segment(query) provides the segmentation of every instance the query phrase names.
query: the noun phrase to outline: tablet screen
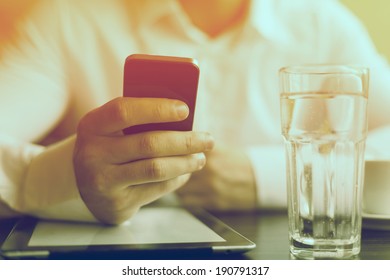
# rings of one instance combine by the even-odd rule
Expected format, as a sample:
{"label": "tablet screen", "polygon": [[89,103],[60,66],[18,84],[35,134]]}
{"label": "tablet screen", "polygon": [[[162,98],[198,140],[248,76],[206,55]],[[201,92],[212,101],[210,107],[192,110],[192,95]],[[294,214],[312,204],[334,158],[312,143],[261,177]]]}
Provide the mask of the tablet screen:
{"label": "tablet screen", "polygon": [[225,242],[225,239],[220,236],[186,210],[179,208],[143,208],[130,220],[118,226],[107,226],[96,224],[39,221],[36,226],[28,243],[28,247],[41,246],[45,247],[52,246],[118,245],[129,244],[152,244],[175,243]]}
{"label": "tablet screen", "polygon": [[0,249],[0,255],[9,259],[49,258],[54,259],[107,259],[126,259],[189,258],[218,253],[241,253],[254,248],[255,244],[210,214],[200,209],[187,209],[176,207],[144,207],[132,219],[118,226],[111,226],[94,223],[60,222],[42,220],[31,217],[24,217],[17,222]]}

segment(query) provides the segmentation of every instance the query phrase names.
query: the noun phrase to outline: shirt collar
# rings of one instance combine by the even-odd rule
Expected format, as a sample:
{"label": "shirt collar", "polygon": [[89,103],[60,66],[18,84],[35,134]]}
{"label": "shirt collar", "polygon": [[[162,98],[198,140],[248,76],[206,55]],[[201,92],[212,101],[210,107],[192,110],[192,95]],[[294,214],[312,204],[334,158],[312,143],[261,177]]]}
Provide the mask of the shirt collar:
{"label": "shirt collar", "polygon": [[285,23],[283,21],[283,5],[281,5],[281,1],[269,0],[252,0],[250,9],[249,20],[250,23],[256,30],[261,36],[270,41],[277,43],[285,43],[291,41],[291,35],[286,27]]}
{"label": "shirt collar", "polygon": [[[267,40],[279,43],[285,43],[291,40],[291,35],[288,31],[282,19],[283,12],[281,11],[282,7],[280,1],[270,0],[251,0],[251,5],[247,21],[259,34],[261,36]],[[177,0],[165,0],[161,1],[149,0],[138,1],[142,5],[141,9],[142,17],[141,15],[142,24],[151,25],[166,17],[182,15],[184,12]]]}
{"label": "shirt collar", "polygon": [[143,24],[147,25],[151,25],[157,22],[161,19],[170,16],[176,15],[180,10],[179,3],[175,0],[162,0],[164,1],[158,0],[159,1],[151,0],[137,0],[140,6],[140,20]]}

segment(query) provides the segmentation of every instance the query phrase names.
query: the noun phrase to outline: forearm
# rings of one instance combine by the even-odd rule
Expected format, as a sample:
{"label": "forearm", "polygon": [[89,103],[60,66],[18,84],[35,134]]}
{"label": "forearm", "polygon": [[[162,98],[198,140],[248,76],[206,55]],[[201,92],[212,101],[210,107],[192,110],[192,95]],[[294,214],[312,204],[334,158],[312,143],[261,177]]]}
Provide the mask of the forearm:
{"label": "forearm", "polygon": [[18,212],[45,218],[72,220],[94,221],[95,220],[85,206],[79,195],[75,182],[73,170],[72,158],[74,143],[74,136],[47,148],[31,144],[21,143],[11,139],[1,143],[1,171],[4,175],[0,177],[1,182],[0,197],[11,209]]}

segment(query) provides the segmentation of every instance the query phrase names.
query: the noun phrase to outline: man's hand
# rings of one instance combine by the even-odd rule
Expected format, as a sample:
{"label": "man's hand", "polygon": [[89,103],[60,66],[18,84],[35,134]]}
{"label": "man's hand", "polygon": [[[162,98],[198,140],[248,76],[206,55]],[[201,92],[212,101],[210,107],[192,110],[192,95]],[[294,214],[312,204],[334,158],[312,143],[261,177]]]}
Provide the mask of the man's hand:
{"label": "man's hand", "polygon": [[126,220],[138,211],[140,207],[153,201],[167,193],[177,189],[187,182],[192,172],[199,170],[204,166],[206,160],[203,152],[211,150],[214,143],[212,138],[208,133],[192,132],[160,131],[147,132],[131,135],[123,135],[122,130],[127,127],[148,123],[183,121],[189,115],[188,107],[182,102],[175,100],[151,98],[117,98],[94,110],[81,119],[78,127],[74,155],[74,169],[79,190],[82,198],[95,217],[104,223],[117,224]]}
{"label": "man's hand", "polygon": [[193,173],[187,184],[177,192],[181,198],[182,202],[187,205],[200,206],[210,210],[246,210],[255,209],[257,200],[255,180],[250,162],[245,153],[231,147],[221,146],[216,145],[213,151],[206,153],[207,161],[206,165],[201,171]]}

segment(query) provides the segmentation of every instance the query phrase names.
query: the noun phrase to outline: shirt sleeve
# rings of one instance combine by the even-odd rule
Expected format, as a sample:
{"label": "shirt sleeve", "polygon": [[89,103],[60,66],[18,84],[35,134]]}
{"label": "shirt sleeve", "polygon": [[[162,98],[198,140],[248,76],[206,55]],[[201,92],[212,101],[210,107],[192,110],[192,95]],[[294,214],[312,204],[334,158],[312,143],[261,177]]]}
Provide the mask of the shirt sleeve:
{"label": "shirt sleeve", "polygon": [[285,208],[287,204],[286,173],[286,163],[284,149],[283,145],[277,146],[271,146],[252,147],[246,150],[251,162],[255,177],[257,187],[258,205],[260,208],[271,209]]}
{"label": "shirt sleeve", "polygon": [[324,12],[318,15],[319,20],[318,35],[318,40],[321,46],[326,46],[322,50],[322,63],[353,64],[368,67],[370,72],[368,110],[369,129],[371,130],[390,124],[390,114],[387,113],[390,106],[390,68],[388,62],[385,57],[378,52],[365,27],[354,14],[337,1],[318,1],[318,10]]}
{"label": "shirt sleeve", "polygon": [[67,109],[69,99],[60,46],[59,31],[56,24],[59,17],[53,16],[56,10],[51,6],[44,6],[32,14],[31,21],[27,21],[19,36],[19,44],[6,46],[3,51],[0,67],[0,217],[14,215],[22,213],[46,218],[78,220],[95,220],[81,200],[75,181],[73,171],[72,158],[74,143],[74,137],[69,138],[53,146],[45,147],[38,144],[44,138],[57,126]]}

